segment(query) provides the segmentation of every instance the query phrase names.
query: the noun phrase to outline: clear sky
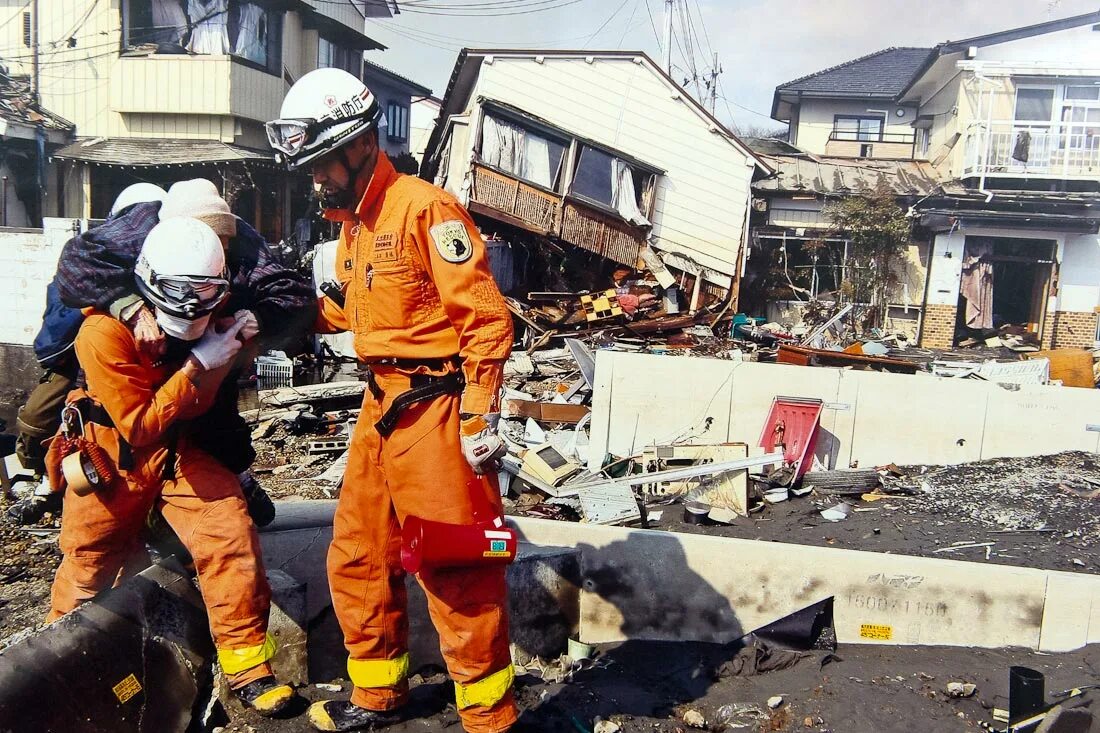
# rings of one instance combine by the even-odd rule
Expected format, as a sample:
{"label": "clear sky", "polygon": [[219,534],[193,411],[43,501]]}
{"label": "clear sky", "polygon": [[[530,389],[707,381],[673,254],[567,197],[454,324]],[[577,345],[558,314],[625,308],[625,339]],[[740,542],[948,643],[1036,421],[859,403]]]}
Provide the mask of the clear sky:
{"label": "clear sky", "polygon": [[[673,76],[678,80],[710,73],[712,53],[717,51],[723,72],[719,78],[716,115],[742,129],[782,127],[768,118],[772,94],[778,84],[890,46],[925,46],[1099,10],[1100,0],[675,0],[673,58]],[[664,32],[664,0],[398,0],[403,11],[392,20],[368,20],[367,34],[387,45],[389,50],[367,54],[369,59],[431,88],[437,96],[442,96],[460,47],[642,50],[661,63]]]}

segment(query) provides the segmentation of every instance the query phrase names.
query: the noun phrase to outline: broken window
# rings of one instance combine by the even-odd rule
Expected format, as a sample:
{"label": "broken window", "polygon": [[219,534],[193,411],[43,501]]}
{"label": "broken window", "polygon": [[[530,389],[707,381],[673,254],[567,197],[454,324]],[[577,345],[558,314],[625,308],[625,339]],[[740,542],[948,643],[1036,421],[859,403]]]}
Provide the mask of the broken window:
{"label": "broken window", "polygon": [[835,115],[831,139],[841,141],[879,141],[883,140],[884,116],[853,116]]}
{"label": "broken window", "polygon": [[481,156],[482,162],[511,175],[547,189],[555,190],[565,151],[568,146],[566,141],[554,138],[511,121],[486,113],[482,125]]}
{"label": "broken window", "polygon": [[582,145],[570,193],[614,210],[624,219],[635,225],[646,225],[650,223],[642,210],[654,178],[653,174],[636,168],[611,154],[588,145]]}
{"label": "broken window", "polygon": [[179,46],[196,55],[230,55],[261,67],[269,73],[281,75],[282,12],[266,8],[262,3],[245,0],[127,0],[122,7],[125,24],[125,47],[130,48],[147,44]]}

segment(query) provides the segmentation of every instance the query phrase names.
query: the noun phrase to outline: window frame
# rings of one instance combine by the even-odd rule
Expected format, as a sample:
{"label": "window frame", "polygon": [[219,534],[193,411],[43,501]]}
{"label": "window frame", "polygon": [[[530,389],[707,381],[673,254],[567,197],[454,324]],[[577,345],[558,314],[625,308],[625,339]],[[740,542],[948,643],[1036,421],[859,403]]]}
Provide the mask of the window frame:
{"label": "window frame", "polygon": [[[235,62],[256,70],[281,78],[283,74],[285,11],[273,8],[261,0],[229,0],[229,14],[243,3],[258,5],[265,13],[268,34],[265,52],[267,59],[265,65],[244,57],[233,53],[225,54]],[[133,14],[145,9],[150,18],[152,13],[152,0],[122,0],[120,7],[121,22],[120,45],[120,54],[142,43],[150,43],[154,41],[131,37],[134,30]],[[186,58],[210,56],[209,54],[186,54],[178,57]]]}
{"label": "window frame", "polygon": [[[387,101],[386,108],[386,115],[387,125],[386,129],[387,139],[392,142],[405,143],[409,142],[410,130],[410,106],[398,101]],[[393,122],[394,112],[399,113],[395,116],[401,117],[403,132],[401,135],[396,135],[395,130],[398,126]]]}
{"label": "window frame", "polygon": [[[643,174],[642,186],[635,186],[636,194],[640,199],[637,206],[646,219],[651,219],[654,200],[660,176],[665,175],[665,171],[622,152],[542,122],[504,104],[488,98],[479,98],[479,110],[474,147],[477,164],[529,185],[609,215],[629,226],[644,227],[627,221],[616,209],[603,203],[573,192],[572,188],[575,180],[582,146],[587,146],[618,159],[629,165],[633,172]],[[523,127],[562,145],[564,149],[552,189],[485,162],[482,152],[484,121],[486,115]]]}
{"label": "window frame", "polygon": [[[562,189],[573,140],[570,136],[533,122],[519,115],[511,114],[497,106],[485,104],[482,109],[476,132],[475,149],[478,164],[482,165],[501,174],[521,181],[525,184],[561,196],[565,195]],[[557,144],[563,148],[560,160],[552,178],[552,186],[548,187],[486,162],[483,155],[484,116],[491,116],[500,121],[515,125]]]}
{"label": "window frame", "polygon": [[[829,139],[841,142],[857,142],[861,143],[882,142],[884,137],[886,125],[886,116],[882,114],[868,114],[864,115],[854,114],[834,114],[833,125]],[[866,120],[878,122],[879,126],[877,133],[871,133],[874,137],[864,137],[864,133],[860,127],[860,123]],[[855,131],[841,131],[838,127],[838,122],[844,120],[855,120],[857,123]],[[837,136],[842,135],[855,135],[850,138]]]}

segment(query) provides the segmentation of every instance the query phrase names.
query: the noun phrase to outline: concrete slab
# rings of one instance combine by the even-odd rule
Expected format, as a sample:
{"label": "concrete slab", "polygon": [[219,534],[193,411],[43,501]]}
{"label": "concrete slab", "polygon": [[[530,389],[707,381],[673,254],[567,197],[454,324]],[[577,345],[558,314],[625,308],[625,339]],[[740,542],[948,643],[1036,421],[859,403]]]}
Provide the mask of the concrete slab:
{"label": "concrete slab", "polygon": [[[732,362],[707,359],[681,359],[602,350],[597,352],[590,441],[589,470],[598,470],[607,452],[621,456],[632,455],[646,445],[667,444],[675,440],[700,444],[728,442],[733,379]],[[690,378],[685,378],[684,361],[691,363]]]}
{"label": "concrete slab", "polygon": [[306,601],[306,586],[281,570],[270,570],[267,574],[272,593],[272,601],[268,629],[277,644],[277,654],[272,660],[272,666],[277,678],[285,682],[300,686],[308,683],[309,677]]}
{"label": "concrete slab", "polygon": [[[638,639],[728,641],[827,596],[834,596],[837,639],[846,643],[930,644],[956,646],[1045,648],[1040,635],[1047,617],[1047,638],[1052,647],[1080,646],[1092,635],[1090,613],[1061,605],[1071,592],[1075,598],[1100,598],[1100,577],[957,561],[653,531],[571,524],[518,517],[514,523],[527,542],[575,546],[580,552],[580,639],[591,643]],[[1048,601],[1048,583],[1056,590]],[[1054,623],[1063,629],[1054,635]]]}
{"label": "concrete slab", "polygon": [[[1082,399],[1082,390],[1041,385],[1022,385],[1017,391],[992,386],[985,413],[985,423],[992,428],[986,431],[982,446],[982,457],[1013,456],[1026,456],[1048,451],[1055,446],[1060,446],[1059,450],[1080,450],[1097,452],[1100,433],[1088,430],[1089,426],[1100,424],[1100,405],[1093,399]],[[1090,398],[1094,396],[1089,391],[1083,391]]]}
{"label": "concrete slab", "polygon": [[845,380],[858,380],[859,388],[851,447],[852,460],[858,461],[860,468],[893,463],[903,465],[922,463],[951,464],[980,460],[989,390],[998,388],[989,384],[920,375],[906,375],[882,373],[847,373]]}
{"label": "concrete slab", "polygon": [[[589,468],[595,470],[606,455],[630,456],[646,445],[676,438],[698,444],[743,441],[755,446],[771,401],[776,396],[815,397],[825,402],[816,457],[827,469],[877,465],[885,463],[946,464],[1006,456],[1053,454],[1067,450],[1100,451],[1100,391],[1026,385],[1013,392],[991,382],[771,364],[741,363],[705,358],[675,357],[602,351],[597,356]],[[670,389],[668,385],[691,385],[686,389]],[[729,414],[721,413],[722,404],[729,404]],[[710,417],[710,429],[701,430]]]}

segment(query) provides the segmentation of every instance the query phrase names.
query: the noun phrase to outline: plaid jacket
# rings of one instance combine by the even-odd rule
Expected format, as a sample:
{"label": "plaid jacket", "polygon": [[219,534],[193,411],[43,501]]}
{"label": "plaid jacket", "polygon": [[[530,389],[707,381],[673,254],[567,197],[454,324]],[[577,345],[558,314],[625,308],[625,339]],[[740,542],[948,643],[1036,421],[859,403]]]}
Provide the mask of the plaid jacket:
{"label": "plaid jacket", "polygon": [[[69,239],[60,256],[55,281],[63,303],[74,308],[92,307],[117,316],[119,302],[130,302],[135,293],[134,266],[146,236],[158,222],[160,202],[136,204],[102,225]],[[227,262],[231,283],[230,296],[223,310],[230,313],[243,309],[251,310],[259,321],[264,348],[273,348],[293,340],[312,326],[316,316],[317,300],[312,284],[305,278],[275,262],[262,237],[244,221],[238,219],[238,234],[229,243]]]}

